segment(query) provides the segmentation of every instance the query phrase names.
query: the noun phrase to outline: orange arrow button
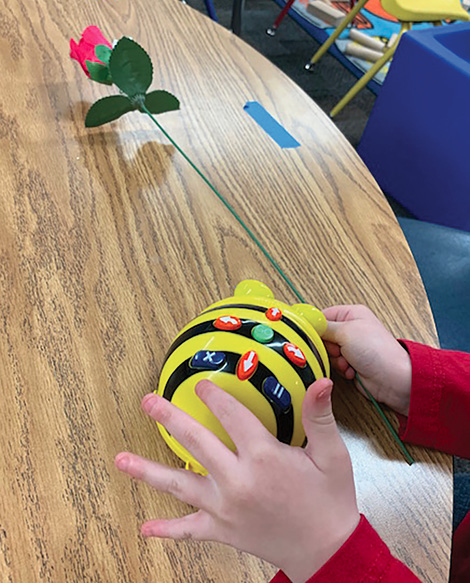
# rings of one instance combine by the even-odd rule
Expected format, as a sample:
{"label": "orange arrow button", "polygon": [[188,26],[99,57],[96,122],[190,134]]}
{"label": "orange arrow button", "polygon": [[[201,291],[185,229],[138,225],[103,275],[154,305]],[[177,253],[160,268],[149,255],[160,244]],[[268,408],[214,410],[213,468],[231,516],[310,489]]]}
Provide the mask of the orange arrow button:
{"label": "orange arrow button", "polygon": [[240,359],[238,363],[237,370],[237,375],[240,380],[247,380],[253,375],[257,368],[258,364],[258,356],[256,352],[252,350],[244,354]]}
{"label": "orange arrow button", "polygon": [[242,326],[241,321],[239,318],[232,316],[229,315],[225,316],[218,317],[213,326],[221,330],[229,331],[233,331],[238,329]]}
{"label": "orange arrow button", "polygon": [[306,364],[306,358],[301,349],[293,344],[289,343],[285,343],[283,346],[283,350],[287,358],[296,365],[303,368]]}
{"label": "orange arrow button", "polygon": [[270,307],[266,312],[266,317],[271,321],[277,321],[281,319],[282,317],[282,313],[280,309],[276,307]]}

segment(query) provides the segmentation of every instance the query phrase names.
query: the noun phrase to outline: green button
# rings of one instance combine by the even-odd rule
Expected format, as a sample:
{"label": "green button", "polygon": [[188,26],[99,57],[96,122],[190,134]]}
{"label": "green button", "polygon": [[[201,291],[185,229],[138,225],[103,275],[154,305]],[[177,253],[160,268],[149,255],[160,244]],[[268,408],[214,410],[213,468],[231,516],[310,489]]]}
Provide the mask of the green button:
{"label": "green button", "polygon": [[263,343],[267,343],[272,340],[274,336],[274,332],[272,328],[268,326],[263,324],[259,324],[252,329],[251,333],[253,338],[258,342]]}

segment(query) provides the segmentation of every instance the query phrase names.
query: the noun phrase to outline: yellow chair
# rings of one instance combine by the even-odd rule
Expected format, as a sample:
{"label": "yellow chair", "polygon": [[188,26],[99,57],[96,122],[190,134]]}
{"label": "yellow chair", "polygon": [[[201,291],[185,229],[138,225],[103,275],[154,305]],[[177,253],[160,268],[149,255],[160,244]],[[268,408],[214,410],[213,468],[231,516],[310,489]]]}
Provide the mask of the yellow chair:
{"label": "yellow chair", "polygon": [[[329,116],[333,117],[343,109],[367,84],[376,74],[392,57],[404,32],[411,29],[413,23],[424,22],[432,22],[436,25],[440,25],[442,20],[470,20],[470,16],[462,6],[460,0],[381,0],[382,7],[385,11],[399,20],[401,24],[401,29],[394,43],[385,51],[383,56],[365,73],[331,111]],[[333,33],[313,56],[310,62],[305,66],[308,71],[324,55],[344,30],[354,19],[359,12],[369,0],[359,0]]]}

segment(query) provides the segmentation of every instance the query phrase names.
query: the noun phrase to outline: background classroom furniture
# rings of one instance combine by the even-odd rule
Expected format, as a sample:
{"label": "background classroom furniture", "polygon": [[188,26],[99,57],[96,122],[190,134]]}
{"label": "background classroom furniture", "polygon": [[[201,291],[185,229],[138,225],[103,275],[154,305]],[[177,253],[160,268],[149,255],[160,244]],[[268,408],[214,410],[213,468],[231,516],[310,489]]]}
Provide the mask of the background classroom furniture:
{"label": "background classroom furniture", "polygon": [[245,0],[233,0],[232,14],[231,29],[236,36],[240,36],[242,31],[242,27],[243,17],[245,5]]}
{"label": "background classroom furniture", "polygon": [[208,15],[212,20],[217,21],[217,17],[213,2],[213,0],[204,0],[206,8]]}
{"label": "background classroom furniture", "polygon": [[[395,40],[385,47],[383,56],[361,77],[331,111],[330,115],[334,117],[362,90],[375,75],[393,56],[403,34],[411,29],[413,23],[430,22],[440,24],[445,20],[469,20],[469,16],[462,6],[460,0],[434,0],[423,2],[416,2],[416,0],[380,0],[384,10],[399,21],[401,25],[400,30]],[[310,65],[317,63],[339,36],[354,20],[356,16],[369,0],[359,0],[354,7],[337,27],[334,32],[312,57]]]}
{"label": "background classroom furniture", "polygon": [[[69,38],[96,23],[111,40],[125,34],[138,40],[154,59],[154,87],[171,91],[182,101],[181,111],[161,115],[160,122],[227,198],[270,251],[307,300],[321,307],[340,302],[363,302],[371,306],[395,334],[437,346],[437,336],[422,282],[404,237],[382,193],[355,151],[318,107],[281,72],[236,37],[178,0],[106,0],[85,4],[79,0],[39,1],[24,11],[21,4],[9,1],[4,16],[6,33],[0,40],[1,227],[0,232],[0,335],[2,426],[0,437],[1,544],[0,573],[15,582],[75,583],[82,581],[156,582],[161,583],[267,581],[276,569],[252,557],[218,544],[143,540],[138,530],[143,519],[184,515],[188,507],[116,472],[112,461],[117,451],[128,450],[174,465],[180,464],[138,406],[143,395],[155,388],[164,354],[180,328],[210,303],[231,293],[240,280],[251,277],[265,281],[278,297],[293,303],[297,300],[229,212],[148,119],[135,112],[110,125],[88,131],[83,124],[90,103],[117,90],[91,82],[69,56]],[[412,446],[417,463],[410,468],[368,402],[351,386],[337,379],[333,407],[354,462],[360,507],[396,553],[428,583],[446,583],[451,539],[452,472],[450,456]],[[281,149],[242,109],[251,99],[260,102],[302,145],[296,149]]]}
{"label": "background classroom furniture", "polygon": [[376,101],[358,147],[359,153],[385,193],[395,199],[418,218],[459,229],[470,231],[470,165],[467,160],[470,149],[470,134],[468,124],[468,97],[470,90],[470,23],[459,23],[443,27],[411,32],[403,37],[381,92]]}
{"label": "background classroom furniture", "polygon": [[[267,30],[272,37],[273,25],[279,17],[282,11],[288,8],[288,16],[316,41],[322,43],[327,40],[332,31],[331,27],[317,20],[313,23],[311,15],[306,8],[305,3],[296,2],[289,8],[287,0],[273,0],[282,9],[272,17],[267,16],[265,21],[259,23],[263,30],[263,36]],[[230,0],[231,4],[231,30],[238,36],[242,35],[242,28],[244,13],[245,0]],[[363,74],[363,70],[357,66],[357,61],[353,61],[334,45],[330,48],[330,53],[336,57],[343,65],[357,77]],[[376,94],[380,91],[381,84],[374,79],[369,82],[368,88]],[[286,27],[285,17],[283,20],[282,29]],[[304,63],[300,63],[299,69],[302,70]],[[253,17],[252,11],[249,15],[250,21]],[[370,26],[375,27],[377,23],[373,22]],[[251,3],[250,8],[256,7]],[[383,34],[382,27],[380,33]]]}
{"label": "background classroom furniture", "polygon": [[441,348],[470,352],[470,233],[410,218],[400,217],[399,221],[415,259],[424,283],[436,324],[440,342]]}

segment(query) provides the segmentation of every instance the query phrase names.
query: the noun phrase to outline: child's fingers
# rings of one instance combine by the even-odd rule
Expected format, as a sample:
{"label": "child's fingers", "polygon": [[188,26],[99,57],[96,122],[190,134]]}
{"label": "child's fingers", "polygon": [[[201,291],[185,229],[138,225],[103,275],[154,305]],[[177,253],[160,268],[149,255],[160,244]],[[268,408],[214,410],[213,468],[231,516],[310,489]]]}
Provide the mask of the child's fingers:
{"label": "child's fingers", "polygon": [[348,305],[342,305],[332,306],[322,310],[323,313],[329,324],[331,321],[339,323],[354,320],[361,320],[368,319],[366,320],[376,319],[375,315],[367,306],[358,304],[352,304]]}
{"label": "child's fingers", "polygon": [[324,344],[330,357],[330,361],[333,368],[339,372],[345,379],[352,380],[355,376],[355,370],[351,367],[346,359],[342,356],[341,352],[341,348],[337,344],[328,341],[324,341]]}
{"label": "child's fingers", "polygon": [[333,368],[341,374],[345,379],[352,380],[355,376],[355,371],[348,362],[343,356],[340,356],[336,358],[331,358],[331,364]]}
{"label": "child's fingers", "polygon": [[208,380],[202,380],[196,386],[196,393],[219,420],[229,435],[239,451],[250,449],[254,443],[271,438],[271,435],[254,414],[236,399],[227,393],[212,382]]}
{"label": "child's fingers", "polygon": [[201,510],[197,512],[180,518],[168,520],[152,520],[147,522],[142,525],[141,530],[142,535],[146,537],[171,538],[172,539],[215,540],[213,530],[213,522],[211,516],[205,512]]}
{"label": "child's fingers", "polygon": [[336,369],[340,372],[344,373],[347,369],[349,365],[347,361],[343,356],[339,356],[339,357],[332,359],[332,363],[335,369]]}
{"label": "child's fingers", "polygon": [[333,464],[337,464],[339,459],[348,454],[338,430],[332,410],[331,395],[333,385],[330,379],[322,378],[314,382],[308,389],[302,406],[302,421],[308,441],[305,451],[320,470],[324,471]]}
{"label": "child's fingers", "polygon": [[202,464],[215,478],[229,474],[233,471],[233,465],[236,461],[236,457],[210,430],[206,428],[189,415],[165,399],[154,394],[148,394],[142,401],[142,407],[146,413],[166,428],[168,432]]}
{"label": "child's fingers", "polygon": [[331,357],[336,357],[340,356],[341,352],[341,349],[339,345],[333,342],[328,341],[324,339],[324,344],[326,349],[328,353]]}
{"label": "child's fingers", "polygon": [[351,311],[356,307],[352,305],[336,305],[321,310],[328,321],[339,322],[343,322],[351,318]]}
{"label": "child's fingers", "polygon": [[172,495],[178,499],[191,505],[200,508],[206,508],[210,498],[209,483],[207,479],[190,471],[168,467],[131,453],[125,452],[120,452],[115,459],[115,464],[118,469],[134,478],[145,482],[155,489]]}
{"label": "child's fingers", "polygon": [[336,305],[338,306],[334,306],[328,307],[322,310],[322,312],[328,321],[338,321],[343,310],[344,306],[340,305]]}

